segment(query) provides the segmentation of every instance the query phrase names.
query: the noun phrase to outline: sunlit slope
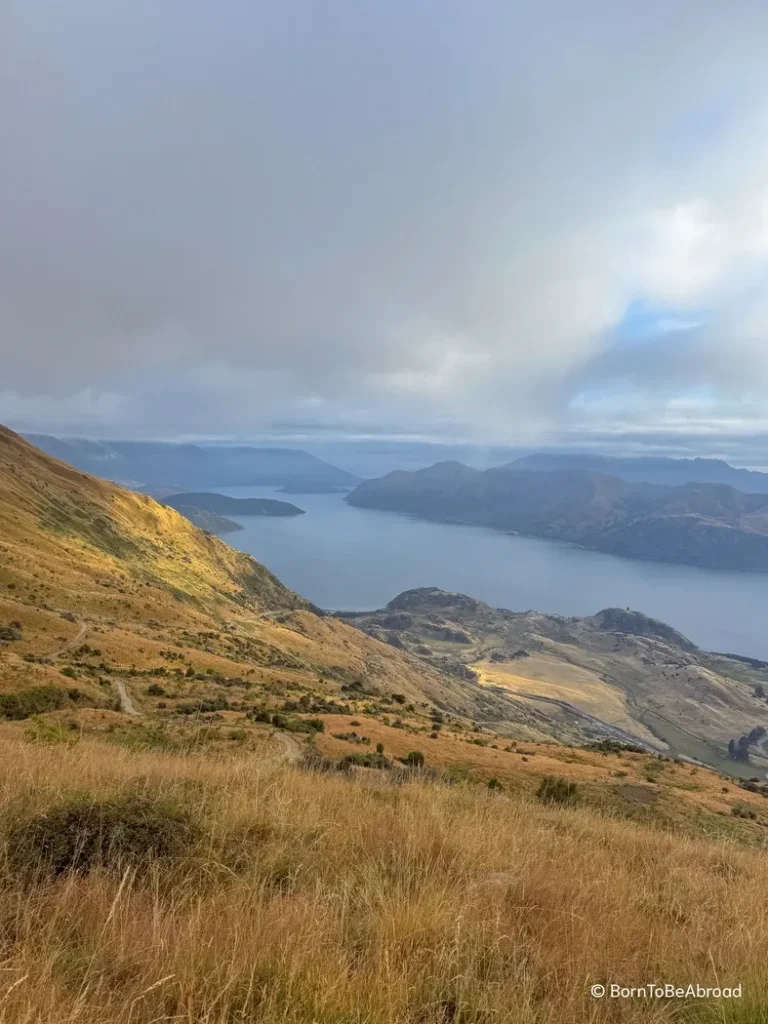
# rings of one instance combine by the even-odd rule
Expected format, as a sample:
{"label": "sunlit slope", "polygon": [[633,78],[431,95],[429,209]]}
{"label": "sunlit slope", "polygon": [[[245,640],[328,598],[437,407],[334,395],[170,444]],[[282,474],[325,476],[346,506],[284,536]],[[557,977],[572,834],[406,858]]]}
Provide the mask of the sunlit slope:
{"label": "sunlit slope", "polygon": [[597,720],[634,737],[711,764],[749,774],[766,766],[763,744],[752,744],[750,764],[736,765],[728,759],[728,741],[762,727],[768,729],[768,667],[762,663],[704,652],[668,625],[641,614],[623,609],[606,609],[588,618],[569,618],[537,612],[518,613],[494,608],[465,595],[447,593],[430,587],[402,593],[381,611],[350,616],[351,621],[374,637],[398,644],[436,666],[470,671],[488,691],[507,693],[512,700],[523,701],[549,720],[551,732],[567,743],[592,735]]}
{"label": "sunlit slope", "polygon": [[0,644],[0,682],[49,682],[61,675],[57,659],[89,645],[101,653],[79,671],[86,691],[93,683],[96,663],[145,673],[180,664],[191,672],[209,672],[216,678],[247,677],[251,684],[337,685],[356,681],[368,690],[398,691],[417,701],[439,700],[471,711],[459,685],[453,686],[437,672],[406,654],[373,640],[335,618],[318,615],[309,603],[288,589],[254,559],[193,526],[176,511],[149,498],[80,472],[37,450],[14,433],[0,427],[0,625],[16,622],[21,628],[18,640]]}

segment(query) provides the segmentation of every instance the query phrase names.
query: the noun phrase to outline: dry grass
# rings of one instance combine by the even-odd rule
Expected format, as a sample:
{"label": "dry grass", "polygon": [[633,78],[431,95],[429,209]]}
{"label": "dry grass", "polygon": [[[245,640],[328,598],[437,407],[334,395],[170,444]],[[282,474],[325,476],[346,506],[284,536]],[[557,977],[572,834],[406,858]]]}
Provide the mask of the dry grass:
{"label": "dry grass", "polygon": [[[8,733],[0,750],[0,826],[59,805],[77,793],[104,801],[140,791],[144,800],[175,801],[193,813],[204,834],[196,849],[174,864],[138,870],[102,870],[27,884],[4,873],[0,903],[3,985],[0,995],[0,1021],[66,1024],[147,1024],[161,1021],[353,1024],[444,1024],[448,1021],[571,1024],[584,1021],[759,1021],[768,990],[763,966],[768,956],[768,923],[760,910],[768,897],[768,862],[763,854],[722,843],[677,838],[578,810],[553,809],[472,788],[413,783],[397,787],[353,778],[305,773],[270,760],[136,754],[85,740],[75,748],[29,745]],[[740,1005],[679,1005],[590,999],[586,990],[595,981],[641,984],[650,980],[715,984],[742,983],[747,997]]]}
{"label": "dry grass", "polygon": [[[414,701],[443,696],[451,686],[433,669],[331,617],[319,616],[251,557],[200,531],[174,510],[143,496],[79,472],[37,450],[0,426],[0,625],[20,623],[21,640],[0,644],[0,694],[26,685],[56,683],[64,665],[74,663],[80,678],[78,685],[95,695],[101,663],[118,673],[187,670],[230,678],[244,677],[257,686],[313,687],[321,676],[337,691],[342,680],[360,679],[383,692],[404,692]],[[78,654],[82,642],[99,651],[98,655]]]}
{"label": "dry grass", "polygon": [[563,700],[584,711],[622,728],[641,738],[654,742],[657,738],[633,717],[624,692],[618,687],[605,682],[597,672],[559,660],[549,655],[534,654],[515,666],[519,671],[514,671],[512,665],[480,661],[471,663],[483,685],[501,687],[515,694],[526,693]]}
{"label": "dry grass", "polygon": [[[423,721],[404,719],[405,728],[395,728],[370,717],[359,718],[359,726],[353,726],[349,715],[324,715],[325,731],[316,741],[319,751],[334,759],[383,744],[386,754],[398,760],[414,749],[424,752],[428,765],[461,777],[463,773],[483,783],[496,778],[509,790],[524,795],[534,793],[544,775],[558,776],[577,783],[586,799],[606,811],[640,817],[649,824],[686,832],[715,835],[727,834],[762,847],[768,842],[768,800],[761,794],[743,790],[731,779],[704,768],[636,753],[607,754],[549,743],[517,742],[510,747],[504,737],[443,729],[434,740],[424,729]],[[738,804],[753,809],[758,821],[734,819],[732,808]],[[369,748],[336,737],[353,731],[371,740]],[[486,746],[475,745],[479,738]]]}

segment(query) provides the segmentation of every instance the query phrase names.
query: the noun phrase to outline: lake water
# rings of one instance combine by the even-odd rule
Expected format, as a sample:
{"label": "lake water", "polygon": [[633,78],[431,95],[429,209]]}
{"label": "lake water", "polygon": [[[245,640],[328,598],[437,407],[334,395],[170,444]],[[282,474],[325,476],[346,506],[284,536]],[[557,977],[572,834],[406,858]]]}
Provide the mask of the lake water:
{"label": "lake water", "polygon": [[246,528],[225,536],[228,543],[252,554],[290,587],[326,610],[360,610],[380,608],[402,591],[427,585],[465,593],[493,605],[519,611],[533,609],[566,615],[588,615],[608,606],[631,607],[671,624],[703,648],[768,659],[768,574],[712,571],[683,566],[628,560],[552,542],[511,536],[484,528],[426,522],[391,513],[350,507],[340,495],[284,495],[271,488],[222,488],[220,492],[239,497],[265,496],[292,501],[308,514],[287,518],[245,517],[238,520]]}

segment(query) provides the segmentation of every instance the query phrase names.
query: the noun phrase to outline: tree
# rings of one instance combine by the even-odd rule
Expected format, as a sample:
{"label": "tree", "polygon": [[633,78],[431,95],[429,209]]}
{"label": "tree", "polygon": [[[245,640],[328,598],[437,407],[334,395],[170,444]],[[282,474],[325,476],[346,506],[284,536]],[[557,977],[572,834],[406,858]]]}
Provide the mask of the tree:
{"label": "tree", "polygon": [[403,760],[403,763],[412,767],[423,767],[425,763],[425,755],[419,751],[410,751]]}

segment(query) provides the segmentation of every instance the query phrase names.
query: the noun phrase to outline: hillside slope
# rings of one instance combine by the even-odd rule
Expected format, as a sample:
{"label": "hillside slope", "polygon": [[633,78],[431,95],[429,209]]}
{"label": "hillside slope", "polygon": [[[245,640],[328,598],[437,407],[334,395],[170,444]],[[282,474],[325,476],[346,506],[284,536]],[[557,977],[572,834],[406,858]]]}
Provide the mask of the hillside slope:
{"label": "hillside slope", "polygon": [[46,455],[9,430],[0,427],[0,693],[38,684],[61,686],[63,668],[89,703],[106,705],[113,694],[110,679],[130,676],[132,694],[141,707],[148,687],[165,682],[167,708],[205,698],[236,708],[265,687],[282,688],[289,694],[318,688],[327,694],[339,693],[342,686],[353,686],[375,695],[396,691],[415,701],[437,701],[462,713],[473,714],[477,700],[491,704],[478,687],[474,694],[405,653],[375,641],[336,619],[324,616],[286,587],[254,559],[195,527],[176,511],[149,498],[85,474]]}
{"label": "hillside slope", "polygon": [[[576,1024],[639,1024],[648,1018],[648,1002],[590,998],[589,985],[602,982],[744,985],[732,1023],[764,1020],[768,931],[755,911],[767,889],[768,785],[728,779],[695,764],[607,739],[579,748],[538,740],[553,719],[515,687],[513,676],[581,691],[596,700],[625,693],[597,667],[636,663],[639,682],[664,665],[704,672],[704,655],[664,624],[613,608],[584,621],[498,611],[470,598],[427,588],[402,594],[383,611],[354,621],[387,642],[315,610],[251,559],[196,529],[173,510],[61,464],[0,429],[0,927],[4,937],[3,1021],[118,1024],[169,1021],[372,1024]],[[679,1001],[657,1000],[651,1010],[657,1024],[681,1020]],[[700,1024],[726,1017],[692,1000]],[[735,662],[745,680],[761,678],[762,666]],[[558,729],[578,735],[579,727],[564,714]],[[552,681],[546,664],[570,673]]]}
{"label": "hillside slope", "polygon": [[347,614],[348,620],[378,639],[396,644],[444,671],[456,671],[456,665],[471,671],[485,686],[508,694],[548,716],[548,729],[564,741],[579,742],[599,735],[598,722],[614,729],[613,738],[648,744],[650,749],[666,749],[747,777],[768,766],[761,744],[749,746],[749,761],[735,762],[728,755],[729,740],[768,727],[768,666],[704,652],[666,624],[636,612],[612,608],[586,618],[569,618],[536,612],[518,613],[492,607],[465,595],[448,593],[431,587],[404,592],[378,612]]}
{"label": "hillside slope", "polygon": [[576,471],[535,472],[516,469],[516,464],[480,471],[455,462],[443,462],[415,472],[397,471],[379,479],[365,481],[345,498],[351,505],[406,513],[431,519],[487,526],[536,537],[555,539],[626,557],[718,568],[768,571],[768,495],[746,494],[727,486],[711,484],[687,484],[675,487],[629,482],[600,473]]}

